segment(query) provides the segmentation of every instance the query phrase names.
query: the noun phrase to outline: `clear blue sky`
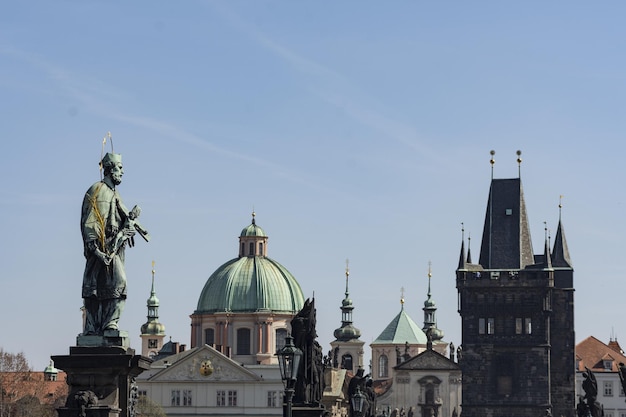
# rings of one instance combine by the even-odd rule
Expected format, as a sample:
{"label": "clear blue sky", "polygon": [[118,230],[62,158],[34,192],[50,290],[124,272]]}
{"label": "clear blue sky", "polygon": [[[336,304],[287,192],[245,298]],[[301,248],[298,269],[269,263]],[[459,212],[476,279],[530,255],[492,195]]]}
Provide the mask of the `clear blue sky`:
{"label": "clear blue sky", "polygon": [[0,113],[3,153],[0,231],[1,235],[0,347],[12,352],[23,351],[36,369],[42,370],[51,355],[66,354],[81,330],[80,289],[84,264],[79,226],[80,205],[85,191],[97,179],[102,137],[110,130],[115,151],[124,155],[125,175],[120,191],[126,204],[142,206],[142,222],[154,237],[149,244],[141,241],[126,253],[130,295],[120,326],[132,334],[132,346],[139,350],[139,328],[145,320],[152,259],[156,261],[156,289],[161,302],[160,318],[173,340],[189,344],[190,319],[205,281],[218,266],[237,255],[239,231],[250,223],[252,209],[269,236],[268,253],[297,277],[306,296],[317,300],[319,340],[326,350],[341,319],[345,260],[350,259],[350,295],[355,305],[354,320],[366,344],[375,339],[400,309],[400,288],[405,288],[405,308],[416,322],[422,324],[429,260],[439,326],[456,346],[461,340],[454,274],[459,255],[462,221],[473,238],[472,251],[478,255],[490,179],[489,150],[496,150],[495,178],[517,177],[516,149],[523,150],[522,176],[536,254],[543,251],[544,221],[553,234],[557,227],[559,196],[563,195],[563,221],[575,270],[577,342],[592,334],[607,343],[611,334],[626,343],[624,316],[625,191],[626,30],[624,2],[569,2],[260,1],[134,1],[13,1],[0,4]]}

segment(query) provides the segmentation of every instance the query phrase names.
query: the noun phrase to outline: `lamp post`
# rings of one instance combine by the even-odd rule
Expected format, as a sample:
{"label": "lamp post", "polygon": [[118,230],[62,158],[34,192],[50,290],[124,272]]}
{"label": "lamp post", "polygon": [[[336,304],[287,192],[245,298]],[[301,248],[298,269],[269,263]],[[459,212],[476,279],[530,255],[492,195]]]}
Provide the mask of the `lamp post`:
{"label": "lamp post", "polygon": [[283,417],[292,417],[292,402],[295,384],[297,379],[300,364],[303,352],[293,344],[293,338],[289,333],[285,339],[285,346],[279,350],[276,354],[278,357],[281,375],[285,388],[285,395],[286,405],[283,409]]}
{"label": "lamp post", "polygon": [[350,417],[360,417],[363,415],[364,407],[366,401],[366,397],[361,391],[359,386],[357,384],[356,390],[350,399],[353,415]]}

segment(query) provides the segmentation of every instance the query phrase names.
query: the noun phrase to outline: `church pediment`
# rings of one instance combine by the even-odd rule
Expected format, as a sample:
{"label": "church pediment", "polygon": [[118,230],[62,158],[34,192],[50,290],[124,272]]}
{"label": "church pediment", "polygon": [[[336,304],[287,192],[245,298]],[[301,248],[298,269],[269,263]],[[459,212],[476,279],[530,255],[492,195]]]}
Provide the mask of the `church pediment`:
{"label": "church pediment", "polygon": [[224,381],[258,381],[262,379],[255,373],[236,362],[209,346],[205,345],[176,355],[171,356],[152,365],[156,367],[163,366],[163,368],[150,376],[149,380],[154,381],[203,381],[207,382]]}
{"label": "church pediment", "polygon": [[459,365],[442,355],[432,350],[427,350],[395,367],[396,371],[407,370],[460,370]]}

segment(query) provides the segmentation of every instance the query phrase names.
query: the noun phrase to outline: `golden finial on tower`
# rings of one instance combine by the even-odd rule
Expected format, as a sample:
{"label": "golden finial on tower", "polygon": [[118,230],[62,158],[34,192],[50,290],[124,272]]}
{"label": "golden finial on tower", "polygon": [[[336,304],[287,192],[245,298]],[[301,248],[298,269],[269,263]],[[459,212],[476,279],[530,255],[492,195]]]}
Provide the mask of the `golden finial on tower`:
{"label": "golden finial on tower", "polygon": [[491,150],[490,153],[491,157],[490,161],[491,167],[491,177],[493,180],[493,175],[495,160],[495,150]]}
{"label": "golden finial on tower", "polygon": [[517,156],[518,170],[518,178],[521,178],[521,165],[522,161],[521,154],[522,154],[521,150],[517,150],[516,152]]}
{"label": "golden finial on tower", "polygon": [[255,216],[256,214],[253,206],[252,217],[252,224],[256,224],[255,221]]}
{"label": "golden finial on tower", "polygon": [[401,301],[401,306],[403,306],[405,301],[404,296],[404,291],[405,291],[404,287],[401,287],[400,292],[401,290],[401,296],[400,303]]}

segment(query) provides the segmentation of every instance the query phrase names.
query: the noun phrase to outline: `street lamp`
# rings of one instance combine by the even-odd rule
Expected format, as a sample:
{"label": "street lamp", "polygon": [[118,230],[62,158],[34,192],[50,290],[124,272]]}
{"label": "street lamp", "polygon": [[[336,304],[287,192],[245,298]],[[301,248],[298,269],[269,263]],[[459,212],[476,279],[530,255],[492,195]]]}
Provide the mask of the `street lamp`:
{"label": "street lamp", "polygon": [[355,392],[350,399],[351,405],[352,405],[353,417],[359,417],[363,415],[364,407],[366,401],[366,397],[361,391],[359,386],[357,384]]}
{"label": "street lamp", "polygon": [[292,417],[292,402],[296,380],[297,380],[299,368],[303,352],[293,344],[293,338],[289,333],[285,339],[285,346],[279,350],[275,355],[278,356],[281,375],[285,388],[286,407],[283,410],[283,417]]}

